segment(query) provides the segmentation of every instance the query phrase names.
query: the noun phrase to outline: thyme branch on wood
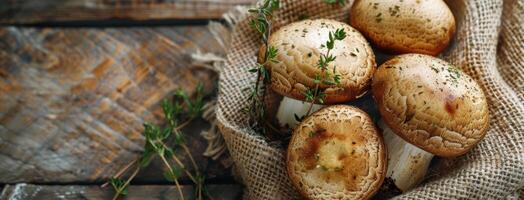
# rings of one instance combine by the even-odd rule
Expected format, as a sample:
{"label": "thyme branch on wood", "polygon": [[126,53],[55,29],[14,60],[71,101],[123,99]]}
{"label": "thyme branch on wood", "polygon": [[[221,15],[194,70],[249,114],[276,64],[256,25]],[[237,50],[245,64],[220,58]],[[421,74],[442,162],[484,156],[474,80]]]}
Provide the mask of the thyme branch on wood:
{"label": "thyme branch on wood", "polygon": [[[181,129],[194,119],[201,116],[204,103],[204,96],[203,85],[199,84],[196,89],[195,95],[191,98],[184,90],[179,90],[175,92],[175,101],[164,100],[161,105],[164,114],[166,127],[162,128],[155,124],[148,122],[144,123],[144,131],[145,141],[144,150],[139,158],[131,162],[114,175],[103,187],[111,183],[115,191],[114,199],[128,194],[128,187],[140,170],[146,168],[155,157],[159,157],[167,169],[164,173],[164,176],[167,181],[175,183],[180,199],[185,199],[180,185],[178,179],[184,173],[188,176],[195,185],[195,195],[196,199],[211,199],[205,187],[205,176],[200,170],[186,144],[185,143],[184,135]],[[193,172],[188,170],[174,151],[180,148],[189,158],[193,166]],[[134,165],[134,169],[126,179],[122,178]]]}

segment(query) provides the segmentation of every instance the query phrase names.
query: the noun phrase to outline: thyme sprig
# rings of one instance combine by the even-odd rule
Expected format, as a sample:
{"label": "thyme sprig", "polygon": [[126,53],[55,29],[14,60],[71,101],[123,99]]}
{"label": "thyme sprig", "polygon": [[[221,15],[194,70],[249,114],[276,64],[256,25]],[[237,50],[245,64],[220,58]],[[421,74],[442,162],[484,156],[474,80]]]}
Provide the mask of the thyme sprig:
{"label": "thyme sprig", "polygon": [[317,102],[323,104],[326,94],[321,90],[320,86],[321,84],[328,85],[339,85],[341,79],[340,74],[338,74],[336,70],[336,66],[333,66],[332,73],[329,72],[328,67],[332,62],[336,60],[336,56],[331,55],[331,51],[334,47],[335,41],[339,41],[345,39],[346,33],[342,27],[334,32],[330,31],[329,34],[329,38],[327,42],[321,45],[321,48],[327,48],[327,52],[325,54],[321,54],[318,62],[317,63],[317,67],[321,72],[315,74],[314,82],[315,84],[314,88],[308,88],[303,94],[307,102],[310,102],[310,104],[306,114],[300,117],[295,114],[295,120],[300,121],[311,113],[313,105]]}
{"label": "thyme sprig", "polygon": [[329,4],[337,4],[337,3],[342,6],[343,6],[345,5],[347,0],[325,0],[323,1]]}
{"label": "thyme sprig", "polygon": [[249,12],[254,14],[253,18],[250,22],[250,26],[257,31],[261,35],[262,39],[264,55],[263,59],[248,71],[256,74],[256,80],[249,96],[248,100],[251,101],[250,106],[247,110],[250,116],[250,124],[252,124],[254,128],[261,131],[266,135],[268,131],[266,128],[269,123],[265,120],[266,113],[266,108],[264,103],[264,99],[266,95],[266,91],[263,86],[269,84],[270,80],[270,74],[266,67],[270,62],[275,63],[279,63],[276,59],[278,51],[275,47],[269,46],[268,42],[271,32],[271,28],[272,28],[270,19],[272,15],[272,12],[278,9],[280,5],[279,0],[265,0],[261,7],[249,9]]}
{"label": "thyme sprig", "polygon": [[[143,134],[146,140],[143,151],[140,157],[127,164],[106,183],[102,187],[111,184],[115,190],[115,194],[113,200],[128,194],[128,188],[131,182],[136,176],[140,170],[146,168],[154,158],[158,157],[168,170],[164,172],[164,176],[167,181],[174,182],[179,194],[181,200],[185,198],[178,180],[184,172],[191,180],[195,186],[195,195],[196,199],[211,198],[207,192],[205,185],[205,177],[201,172],[186,144],[182,130],[186,126],[193,120],[201,116],[204,103],[204,93],[202,84],[198,84],[195,91],[195,95],[191,98],[184,90],[179,90],[175,92],[175,101],[163,100],[161,105],[167,125],[163,129],[158,125],[148,122],[144,123],[144,130]],[[193,166],[194,173],[187,169],[175,152],[176,149],[181,149],[189,158]],[[133,167],[135,168],[126,179],[122,178]]]}

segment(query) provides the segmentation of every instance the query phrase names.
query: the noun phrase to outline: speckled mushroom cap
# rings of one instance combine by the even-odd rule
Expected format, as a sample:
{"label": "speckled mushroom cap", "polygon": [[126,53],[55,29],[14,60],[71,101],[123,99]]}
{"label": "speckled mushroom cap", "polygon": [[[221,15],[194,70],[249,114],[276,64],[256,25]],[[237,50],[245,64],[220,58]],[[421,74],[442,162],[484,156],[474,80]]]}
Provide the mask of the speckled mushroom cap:
{"label": "speckled mushroom cap", "polygon": [[352,26],[359,30],[376,45],[380,48],[392,53],[419,53],[433,55],[437,55],[447,47],[455,31],[455,21],[452,13],[444,1],[440,0],[356,0],[352,7],[350,20]]}
{"label": "speckled mushroom cap", "polygon": [[469,76],[441,59],[419,54],[407,54],[395,57],[381,65],[374,76],[372,86],[373,95],[385,123],[398,135],[408,142],[438,156],[451,157],[458,156],[465,153],[480,141],[485,135],[487,131],[489,118],[487,101],[479,85]]}
{"label": "speckled mushroom cap", "polygon": [[314,113],[308,117],[295,128],[288,148],[287,161],[288,174],[296,188],[308,199],[368,199],[376,193],[382,183],[386,173],[386,151],[382,137],[378,132],[370,117],[360,109],[351,106],[341,105],[337,105],[324,108]]}
{"label": "speckled mushroom cap", "polygon": [[[271,72],[271,86],[273,90],[282,95],[301,100],[305,99],[303,94],[308,89],[305,87],[314,88],[315,86],[314,79],[316,74],[321,72],[317,65],[320,55],[327,52],[327,48],[320,47],[328,40],[330,31],[334,32],[339,28],[344,28],[347,35],[344,40],[335,42],[334,48],[329,54],[336,56],[336,60],[330,64],[328,72],[332,72],[333,66],[336,66],[337,73],[341,75],[341,84],[337,86],[332,86],[321,84],[320,87],[326,93],[325,104],[333,104],[352,100],[364,94],[369,88],[372,75],[376,69],[375,56],[370,46],[363,36],[355,29],[344,23],[332,20],[324,19],[306,20],[293,23],[282,27],[271,35],[269,41],[269,45],[277,48],[278,52],[277,59],[280,63],[272,63],[267,66]],[[262,50],[258,58],[263,57]]]}

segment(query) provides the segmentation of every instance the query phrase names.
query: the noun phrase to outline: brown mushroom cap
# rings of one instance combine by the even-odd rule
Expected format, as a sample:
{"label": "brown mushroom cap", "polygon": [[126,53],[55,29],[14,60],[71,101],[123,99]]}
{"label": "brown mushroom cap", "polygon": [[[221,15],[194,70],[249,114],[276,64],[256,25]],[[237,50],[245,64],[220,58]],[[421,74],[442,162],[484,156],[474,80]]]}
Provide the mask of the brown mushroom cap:
{"label": "brown mushroom cap", "polygon": [[385,123],[398,135],[408,142],[438,156],[452,157],[464,154],[481,140],[487,132],[489,118],[487,101],[481,88],[471,77],[441,59],[419,54],[407,54],[395,57],[381,65],[374,76],[372,86],[373,95]]}
{"label": "brown mushroom cap", "polygon": [[[320,87],[326,93],[325,104],[331,104],[349,101],[357,98],[365,93],[370,86],[371,78],[376,68],[375,57],[373,52],[370,46],[363,36],[355,29],[344,23],[332,20],[324,19],[306,20],[297,22],[284,26],[272,34],[269,40],[269,45],[277,48],[278,52],[277,59],[280,63],[271,63],[267,66],[271,72],[271,86],[273,90],[282,95],[301,100],[305,99],[304,94],[307,89],[306,87],[315,88],[315,74],[322,72],[317,66],[320,55],[327,53],[327,48],[320,47],[328,40],[330,31],[334,32],[339,28],[344,28],[347,35],[344,40],[335,42],[334,48],[329,54],[336,56],[336,60],[329,65],[328,70],[332,75],[333,66],[336,66],[337,73],[341,75],[341,84],[337,86],[321,84]],[[259,55],[259,59],[264,56],[261,51]]]}
{"label": "brown mushroom cap", "polygon": [[288,174],[296,188],[308,199],[367,199],[376,193],[382,183],[386,173],[386,150],[382,137],[378,132],[370,117],[360,109],[351,106],[341,105],[337,105],[324,108],[314,113],[308,117],[295,128],[288,148],[287,161]]}
{"label": "brown mushroom cap", "polygon": [[405,0],[401,1],[381,0],[356,0],[352,7],[350,20],[352,26],[359,30],[376,45],[380,48],[393,53],[419,53],[433,55],[437,55],[447,47],[455,31],[455,21],[452,13],[444,1],[440,0]]}

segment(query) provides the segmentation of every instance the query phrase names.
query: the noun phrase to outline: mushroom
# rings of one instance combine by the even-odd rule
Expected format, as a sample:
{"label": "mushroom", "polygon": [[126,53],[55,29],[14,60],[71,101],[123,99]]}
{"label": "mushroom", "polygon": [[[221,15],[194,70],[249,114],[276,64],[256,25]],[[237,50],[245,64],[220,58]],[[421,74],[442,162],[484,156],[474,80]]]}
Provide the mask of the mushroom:
{"label": "mushroom", "polygon": [[287,152],[287,166],[288,174],[294,186],[306,199],[369,199],[377,192],[384,179],[386,171],[386,149],[382,137],[369,116],[363,111],[355,107],[344,105],[336,105],[323,108],[309,116],[295,128]]}
{"label": "mushroom", "polygon": [[466,153],[478,143],[485,135],[487,131],[489,118],[487,101],[480,86],[469,76],[443,60],[430,56],[418,54],[406,54],[395,57],[381,65],[374,75],[372,83],[372,93],[380,112],[383,122],[378,125],[384,129],[384,136],[388,152],[388,163],[387,178],[392,179],[398,189],[404,192],[412,188],[422,181],[433,155],[444,157],[455,157]]}
{"label": "mushroom", "polygon": [[350,20],[351,25],[363,33],[373,43],[380,48],[390,53],[420,53],[432,55],[436,55],[446,48],[452,38],[455,31],[455,20],[452,12],[443,0],[403,0],[399,1],[383,0],[356,0],[352,7]]}
{"label": "mushroom", "polygon": [[[334,32],[341,27],[346,31],[346,38],[336,42],[329,54],[336,56],[336,60],[329,65],[327,71],[331,72],[335,65],[337,73],[342,77],[339,85],[332,85],[320,84],[319,88],[326,94],[323,104],[335,104],[355,99],[365,94],[369,88],[372,76],[376,68],[375,57],[370,45],[358,31],[345,23],[326,19],[318,19],[316,20],[305,20],[289,24],[279,29],[270,36],[268,45],[279,49],[276,57],[277,63],[271,63],[266,66],[271,73],[271,88],[277,93],[284,96],[277,111],[277,119],[282,127],[288,126],[292,128],[299,122],[295,119],[295,115],[301,117],[308,112],[310,103],[305,102],[305,93],[308,88],[315,88],[315,76],[321,72],[317,65],[321,54],[325,54],[327,50],[323,45],[328,40],[330,32]],[[259,56],[259,60],[263,60],[264,52],[262,47]],[[312,111],[320,109],[323,105],[314,105]]]}

